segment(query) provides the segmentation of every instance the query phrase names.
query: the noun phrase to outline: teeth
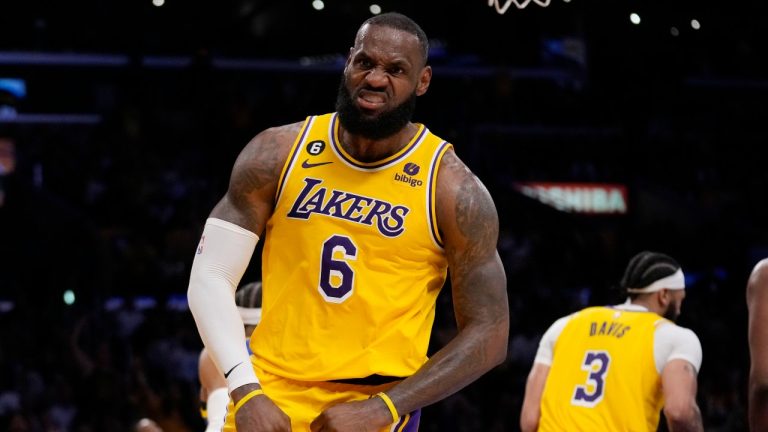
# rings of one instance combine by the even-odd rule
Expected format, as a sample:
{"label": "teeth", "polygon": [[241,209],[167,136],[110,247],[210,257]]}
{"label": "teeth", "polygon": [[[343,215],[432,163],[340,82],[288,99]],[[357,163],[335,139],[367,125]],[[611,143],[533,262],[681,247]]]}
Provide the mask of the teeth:
{"label": "teeth", "polygon": [[384,101],[384,97],[379,95],[373,94],[364,94],[366,95],[361,95],[361,98],[367,102],[372,103],[383,103]]}

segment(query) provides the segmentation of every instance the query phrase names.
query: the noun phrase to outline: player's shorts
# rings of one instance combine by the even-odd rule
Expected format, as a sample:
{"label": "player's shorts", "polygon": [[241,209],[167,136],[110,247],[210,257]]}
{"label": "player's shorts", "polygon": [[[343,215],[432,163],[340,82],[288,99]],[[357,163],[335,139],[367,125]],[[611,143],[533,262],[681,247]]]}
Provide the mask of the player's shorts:
{"label": "player's shorts", "polygon": [[[377,393],[388,390],[396,383],[390,383],[378,385],[360,385],[331,382],[302,382],[279,377],[257,369],[257,376],[266,395],[282,410],[290,417],[292,432],[309,432],[311,422],[325,409],[336,404],[349,401],[366,400]],[[399,420],[388,427],[381,430],[381,432],[418,432],[421,410],[417,410],[411,413],[401,416]],[[232,400],[230,399],[227,411],[223,432],[236,432]]]}

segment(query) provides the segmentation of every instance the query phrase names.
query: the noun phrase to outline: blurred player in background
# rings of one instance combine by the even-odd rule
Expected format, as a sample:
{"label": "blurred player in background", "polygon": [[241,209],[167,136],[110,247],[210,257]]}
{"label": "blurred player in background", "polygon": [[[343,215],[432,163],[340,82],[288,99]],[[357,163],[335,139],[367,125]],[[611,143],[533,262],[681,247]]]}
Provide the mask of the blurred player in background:
{"label": "blurred player in background", "polygon": [[691,330],[677,326],[674,322],[679,315],[685,294],[685,279],[680,265],[668,255],[646,251],[635,255],[629,262],[621,283],[628,296],[626,303],[614,306],[589,307],[558,320],[543,335],[526,387],[520,422],[522,431],[656,431],[662,407],[671,432],[690,431],[703,432],[701,415],[696,401],[698,372],[702,362],[702,351],[699,339]]}

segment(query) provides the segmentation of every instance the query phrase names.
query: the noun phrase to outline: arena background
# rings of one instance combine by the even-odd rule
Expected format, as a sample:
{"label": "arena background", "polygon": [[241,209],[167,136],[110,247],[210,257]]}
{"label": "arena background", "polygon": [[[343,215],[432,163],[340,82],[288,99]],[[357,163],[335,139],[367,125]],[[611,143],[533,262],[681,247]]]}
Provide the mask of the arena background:
{"label": "arena background", "polygon": [[[123,431],[141,417],[152,417],[168,431],[203,431],[197,408],[196,362],[201,344],[184,299],[190,264],[206,215],[224,191],[231,166],[241,147],[262,128],[302,120],[306,115],[332,111],[344,58],[360,22],[371,15],[368,2],[328,0],[320,11],[310,1],[220,1],[140,0],[104,2],[79,0],[72,2],[18,2],[0,6],[0,136],[16,141],[17,170],[0,178],[0,431]],[[745,287],[750,268],[768,253],[768,174],[762,149],[766,142],[766,2],[555,0],[547,9],[534,5],[500,15],[484,1],[380,1],[381,10],[404,12],[422,24],[430,38],[434,79],[427,95],[419,99],[415,119],[455,144],[457,152],[490,189],[499,210],[501,229],[499,248],[507,271],[512,319],[508,361],[460,393],[425,409],[422,431],[516,431],[525,378],[542,331],[555,319],[584,306],[619,301],[612,288],[632,254],[648,248],[673,255],[684,265],[689,287],[680,323],[697,331],[705,351],[698,397],[707,431],[741,431],[745,428],[747,358]],[[431,350],[439,348],[455,331],[447,289],[440,300]],[[258,254],[244,280],[260,277]]]}

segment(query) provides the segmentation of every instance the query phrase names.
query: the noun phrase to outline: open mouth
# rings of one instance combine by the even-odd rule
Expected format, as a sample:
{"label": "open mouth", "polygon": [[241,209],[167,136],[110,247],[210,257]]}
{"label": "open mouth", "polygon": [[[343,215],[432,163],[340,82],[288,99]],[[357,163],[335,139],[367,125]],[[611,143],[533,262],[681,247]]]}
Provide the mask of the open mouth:
{"label": "open mouth", "polygon": [[364,91],[366,90],[358,92],[357,102],[362,109],[373,110],[377,109],[385,105],[386,101],[386,95],[380,92]]}

